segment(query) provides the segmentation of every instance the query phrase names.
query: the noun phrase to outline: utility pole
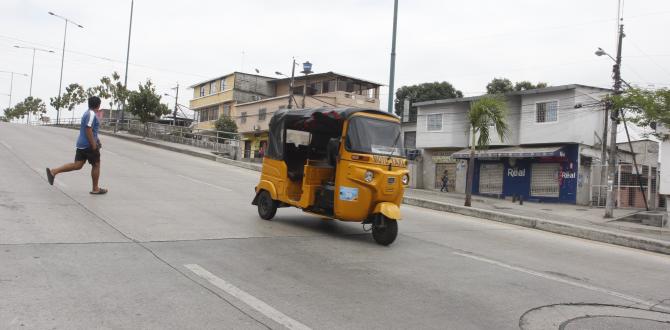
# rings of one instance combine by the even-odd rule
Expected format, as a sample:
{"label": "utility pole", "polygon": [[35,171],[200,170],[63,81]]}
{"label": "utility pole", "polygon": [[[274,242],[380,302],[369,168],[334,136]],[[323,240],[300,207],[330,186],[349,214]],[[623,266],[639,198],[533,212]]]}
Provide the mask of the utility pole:
{"label": "utility pole", "polygon": [[388,106],[388,112],[391,113],[393,112],[394,98],[394,86],[395,68],[396,46],[397,17],[398,7],[398,0],[394,0],[394,14],[393,23],[392,46],[391,54],[390,73],[389,85]]}
{"label": "utility pole", "polygon": [[291,76],[289,86],[289,92],[288,109],[292,109],[293,105],[294,92],[293,91],[294,83],[295,71],[295,67],[297,64],[294,57],[293,56],[292,65]]}
{"label": "utility pole", "polygon": [[[33,81],[34,71],[35,61],[36,51],[48,52],[49,53],[54,53],[54,51],[40,48],[33,47],[29,47],[14,45],[14,48],[23,49],[29,49],[33,51],[32,62],[30,78],[29,97],[30,95],[32,98],[32,91]],[[26,123],[30,125],[30,113],[27,114],[27,119]]]}
{"label": "utility pole", "polygon": [[306,98],[308,90],[307,91],[308,79],[308,75],[312,73],[312,69],[311,71],[312,65],[309,61],[307,61],[303,63],[303,71],[301,71],[305,76],[304,86],[303,87],[303,91],[302,108],[304,109],[306,105]]}
{"label": "utility pole", "polygon": [[[131,0],[130,18],[129,25],[129,29],[127,45],[127,50],[125,68],[124,86],[124,90],[127,92],[128,69],[129,59],[130,44],[131,38],[132,26],[133,16],[134,0]],[[125,108],[125,100],[121,105],[121,113],[120,120],[124,122],[125,116],[124,117]],[[117,114],[117,120],[116,124],[114,128],[114,133],[116,133],[119,122],[119,118]]]}
{"label": "utility pole", "polygon": [[179,86],[178,82],[175,88],[176,90],[175,100],[175,104],[173,114],[173,125],[176,126],[176,122],[178,106],[179,87]]}
{"label": "utility pole", "polygon": [[13,87],[13,79],[14,75],[29,76],[26,74],[10,71],[2,71],[0,70],[1,73],[6,73],[10,74],[10,88],[8,96],[9,96],[9,106],[7,107],[11,108],[12,101]]}
{"label": "utility pole", "polygon": [[[615,195],[613,190],[616,173],[617,157],[617,147],[616,142],[620,108],[614,107],[612,110],[611,115],[612,123],[610,139],[610,155],[608,164],[607,191],[607,198],[606,203],[605,218],[612,218],[613,216],[615,200]],[[621,71],[620,73],[621,63],[622,43],[624,35],[623,30],[624,26],[620,23],[619,27],[617,53],[615,65],[613,67],[614,89],[614,96],[622,94],[621,85]]]}

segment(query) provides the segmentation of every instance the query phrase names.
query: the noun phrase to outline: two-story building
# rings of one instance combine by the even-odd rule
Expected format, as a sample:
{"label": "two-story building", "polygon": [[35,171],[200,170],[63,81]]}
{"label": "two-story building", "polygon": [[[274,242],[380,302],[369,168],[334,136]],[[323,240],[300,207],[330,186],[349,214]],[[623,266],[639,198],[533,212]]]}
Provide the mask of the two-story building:
{"label": "two-story building", "polygon": [[[333,72],[327,72],[306,76],[299,76],[294,78],[292,104],[292,109],[305,108],[332,107],[356,107],[374,109],[379,109],[380,105],[379,98],[379,88],[381,84]],[[235,117],[239,132],[244,143],[244,158],[259,158],[267,145],[268,124],[275,111],[288,107],[290,95],[290,78],[266,80],[268,90],[272,96],[265,98],[237,103]]]}
{"label": "two-story building", "polygon": [[274,78],[257,75],[238,72],[234,72],[229,74],[206,80],[190,86],[193,90],[193,97],[190,101],[190,108],[196,112],[197,124],[196,128],[201,129],[213,129],[215,121],[222,115],[233,117],[237,116],[235,108],[237,104],[260,100],[261,99],[271,97],[275,95],[273,86],[268,84],[269,81],[275,80]]}
{"label": "two-story building", "polygon": [[[509,133],[502,141],[494,135],[488,149],[477,151],[474,172],[473,193],[494,196],[520,196],[527,200],[589,204],[590,164],[600,162],[601,142],[605,121],[604,108],[600,101],[611,90],[590,86],[571,84],[509,93],[505,95],[508,110],[507,119]],[[472,103],[483,96],[470,97],[422,102],[413,105],[418,107],[415,129],[410,122],[403,125],[406,129],[405,138],[415,136],[416,148],[422,149],[421,170],[415,172],[424,174],[422,180],[424,188],[438,187],[442,174],[447,171],[450,181],[450,191],[465,192],[471,132],[466,117]]]}

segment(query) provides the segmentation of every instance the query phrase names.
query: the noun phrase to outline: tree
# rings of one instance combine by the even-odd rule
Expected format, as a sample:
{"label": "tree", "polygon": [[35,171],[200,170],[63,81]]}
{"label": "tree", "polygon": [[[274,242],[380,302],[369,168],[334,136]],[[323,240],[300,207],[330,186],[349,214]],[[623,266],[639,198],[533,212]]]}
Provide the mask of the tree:
{"label": "tree", "polygon": [[[501,140],[504,140],[508,133],[509,129],[506,116],[507,114],[507,107],[504,99],[497,96],[485,96],[471,103],[470,111],[468,113],[467,119],[471,132],[471,150],[468,164],[465,206],[471,206],[471,201],[476,149],[486,148],[489,144],[491,135],[493,133],[497,134]],[[495,132],[490,131],[495,128]]]}
{"label": "tree", "polygon": [[16,104],[11,111],[12,111],[14,118],[23,118],[25,115],[30,114],[35,115],[39,113],[46,114],[46,106],[42,100],[38,98],[34,98],[30,96],[23,101]]}
{"label": "tree", "polygon": [[514,91],[514,87],[512,83],[509,79],[505,78],[495,78],[490,82],[486,85],[487,94],[503,94],[508,93]]}
{"label": "tree", "polygon": [[[654,90],[649,90],[637,88],[630,88],[622,94],[609,96],[606,102],[611,102],[612,108],[630,110],[634,115],[629,119],[639,126],[650,127],[660,124],[666,127],[670,127],[670,89],[665,88]],[[669,138],[668,134],[655,133],[656,136],[664,140]]]}
{"label": "tree", "polygon": [[68,111],[71,111],[78,105],[85,102],[87,99],[87,94],[83,87],[76,83],[72,83],[66,87],[66,91],[60,98],[56,97],[50,98],[50,105],[57,109],[68,109]]}
{"label": "tree", "polygon": [[234,138],[235,134],[229,134],[232,133],[237,133],[238,128],[235,121],[229,116],[222,116],[215,122],[215,126],[217,131],[225,132],[227,133],[223,133],[223,137],[229,139]]}
{"label": "tree", "polygon": [[528,81],[523,81],[517,82],[513,84],[510,79],[504,78],[495,78],[487,84],[486,88],[488,94],[503,94],[518,91],[528,90],[542,88],[546,88],[549,84],[542,82],[538,82],[536,85]]}
{"label": "tree", "polygon": [[[412,103],[417,102],[455,98],[463,98],[463,93],[459,90],[456,89],[449,83],[445,81],[441,82],[423,83],[418,85],[404,86],[400,88],[396,91],[395,108],[395,113],[400,116],[403,114],[404,108],[404,103],[405,99],[409,99]],[[410,118],[415,117],[417,108],[413,107],[410,110]]]}
{"label": "tree", "polygon": [[116,104],[117,111],[121,104],[126,103],[129,93],[129,92],[120,80],[120,75],[114,71],[110,77],[105,76],[100,79],[101,85],[89,89],[88,92],[90,96],[94,95],[104,99],[108,99],[109,101],[110,109],[113,109]]}
{"label": "tree", "polygon": [[144,124],[146,134],[148,127],[148,122],[169,113],[169,110],[166,105],[161,103],[161,97],[155,93],[155,88],[150,80],[148,80],[143,84],[139,84],[139,90],[129,92],[128,97],[128,103],[127,110],[134,115]]}

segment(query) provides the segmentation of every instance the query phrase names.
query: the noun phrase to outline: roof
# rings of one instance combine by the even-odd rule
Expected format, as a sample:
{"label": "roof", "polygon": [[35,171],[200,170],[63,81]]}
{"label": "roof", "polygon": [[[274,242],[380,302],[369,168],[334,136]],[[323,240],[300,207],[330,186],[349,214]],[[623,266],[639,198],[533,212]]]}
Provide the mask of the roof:
{"label": "roof", "polygon": [[[310,78],[330,75],[343,77],[363,82],[374,85],[380,86],[384,86],[383,84],[363,79],[355,77],[348,75],[337,73],[338,72],[328,71],[330,72],[317,73],[309,75]],[[281,81],[290,80],[290,78],[286,77],[288,78],[281,78],[272,80],[271,82],[277,82]],[[304,79],[305,75],[296,75],[294,79],[299,80]]]}
{"label": "roof", "polygon": [[237,74],[241,74],[260,77],[271,79],[273,79],[273,77],[271,77],[255,74],[246,73],[242,72],[234,71],[234,72],[213,78],[201,81],[190,86],[188,87],[190,88],[194,88],[197,86],[205,84],[214,81],[222,79],[229,76]]}
{"label": "roof", "polygon": [[[552,86],[544,88],[540,88],[520,91],[516,91],[508,93],[502,94],[505,96],[514,96],[535,94],[548,93],[554,92],[574,89],[579,88],[588,88],[601,90],[605,92],[609,92],[613,91],[610,89],[592,86],[577,84],[567,84],[569,85]],[[442,104],[446,104],[464,102],[473,101],[481,98],[487,95],[483,95],[460,98],[456,98],[436,100],[427,101],[414,103],[413,105],[418,106],[424,106]]]}
{"label": "roof", "polygon": [[[562,146],[549,146],[547,147],[508,147],[496,149],[479,150],[475,152],[475,158],[484,159],[507,157],[514,157],[518,158],[531,157],[562,157],[566,154],[562,150]],[[462,159],[469,158],[470,153],[470,149],[464,149],[450,155],[453,158]]]}

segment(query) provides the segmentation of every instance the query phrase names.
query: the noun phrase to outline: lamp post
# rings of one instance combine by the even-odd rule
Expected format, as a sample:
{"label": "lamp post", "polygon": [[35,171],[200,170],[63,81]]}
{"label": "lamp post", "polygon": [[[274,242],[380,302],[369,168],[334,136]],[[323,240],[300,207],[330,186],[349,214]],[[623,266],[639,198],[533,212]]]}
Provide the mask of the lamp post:
{"label": "lamp post", "polygon": [[68,23],[70,23],[80,28],[83,28],[83,26],[74,22],[68,18],[58,15],[52,12],[47,12],[53,16],[62,19],[65,23],[62,54],[61,65],[60,76],[57,108],[56,109],[57,113],[57,117],[56,124],[59,125],[60,106],[62,87],[63,72],[64,62],[65,49]]}
{"label": "lamp post", "polygon": [[10,88],[8,96],[9,96],[9,106],[7,107],[11,108],[12,101],[13,81],[14,75],[27,76],[25,77],[29,76],[27,74],[10,71],[4,71],[0,70],[1,73],[9,73],[10,75]]}
{"label": "lamp post", "polygon": [[[45,52],[50,53],[54,53],[54,51],[40,48],[14,45],[14,48],[21,49],[25,49],[32,50],[33,52],[31,70],[30,79],[29,96],[32,96],[33,76],[34,76],[35,56],[37,51]],[[29,125],[30,121],[30,113],[28,113],[27,116],[27,122]]]}
{"label": "lamp post", "polygon": [[391,59],[390,68],[389,91],[387,108],[389,113],[393,113],[394,95],[395,63],[396,51],[396,40],[397,22],[398,4],[398,0],[394,0],[394,10],[393,27],[392,42]]}
{"label": "lamp post", "polygon": [[[134,0],[131,0],[130,17],[129,24],[129,28],[127,44],[127,50],[125,67],[124,88],[127,92],[128,69],[130,45],[132,28],[133,14],[134,4]],[[124,121],[125,117],[125,101],[123,101],[121,109],[121,116],[120,120]],[[115,127],[114,134],[118,126],[119,121],[119,117],[117,115],[117,124]]]}
{"label": "lamp post", "polygon": [[276,75],[280,75],[290,79],[289,86],[289,96],[287,109],[292,109],[293,105],[293,89],[295,72],[295,68],[297,64],[295,58],[293,58],[292,61],[292,65],[291,76],[289,77],[286,75],[278,71],[274,71]]}
{"label": "lamp post", "polygon": [[303,63],[303,71],[301,71],[305,76],[305,80],[303,88],[303,92],[302,107],[304,109],[306,105],[305,106],[307,91],[308,79],[308,75],[314,72],[310,69],[312,68],[312,64],[308,61],[307,61]]}

